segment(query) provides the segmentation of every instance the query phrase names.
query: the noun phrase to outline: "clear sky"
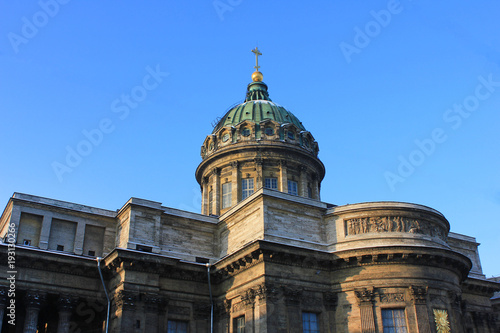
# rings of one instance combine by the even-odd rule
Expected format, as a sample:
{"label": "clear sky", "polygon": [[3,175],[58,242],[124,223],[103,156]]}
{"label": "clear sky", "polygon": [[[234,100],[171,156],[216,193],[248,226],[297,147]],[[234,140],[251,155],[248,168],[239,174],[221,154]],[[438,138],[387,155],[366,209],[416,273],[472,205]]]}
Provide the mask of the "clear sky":
{"label": "clear sky", "polygon": [[200,191],[193,174],[201,159],[199,150],[215,119],[223,115],[230,106],[243,100],[256,58],[250,51],[257,45],[262,52],[259,63],[272,100],[290,109],[316,138],[327,173],[322,185],[322,200],[339,205],[368,201],[400,201],[424,204],[442,212],[450,222],[452,231],[477,238],[485,275],[500,275],[499,254],[500,245],[500,111],[500,5],[498,1],[341,1],[258,1],[254,0],[180,1],[0,1],[0,200],[3,207],[15,191],[114,210],[119,208],[132,196],[160,202],[166,206],[200,212]]}

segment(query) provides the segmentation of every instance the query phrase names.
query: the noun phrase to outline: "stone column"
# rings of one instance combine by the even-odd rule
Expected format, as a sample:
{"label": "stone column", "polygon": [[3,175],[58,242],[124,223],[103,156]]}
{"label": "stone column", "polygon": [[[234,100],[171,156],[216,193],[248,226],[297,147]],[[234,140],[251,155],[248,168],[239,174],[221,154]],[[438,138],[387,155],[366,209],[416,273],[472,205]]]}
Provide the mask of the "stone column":
{"label": "stone column", "polygon": [[44,249],[44,250],[48,249],[48,244],[50,233],[51,226],[52,216],[51,214],[47,215],[48,214],[44,214],[42,222],[40,237],[39,244],[40,249]]}
{"label": "stone column", "polygon": [[58,302],[59,316],[57,333],[69,333],[71,315],[76,302],[76,298],[66,295],[60,295]]}
{"label": "stone column", "polygon": [[241,188],[240,182],[239,167],[239,163],[236,161],[232,162],[231,163],[232,170],[231,175],[231,189],[232,193],[231,198],[231,207],[233,207],[240,201],[241,195],[240,186]]}
{"label": "stone column", "polygon": [[45,294],[37,291],[28,291],[25,297],[26,307],[26,313],[23,333],[36,333],[37,331],[38,317],[40,309],[45,300]]}
{"label": "stone column", "polygon": [[245,292],[241,297],[242,300],[245,305],[245,332],[254,333],[255,333],[255,302],[256,294],[255,290],[251,289],[249,289],[245,291]]}
{"label": "stone column", "polygon": [[75,238],[74,246],[74,250],[73,250],[75,254],[80,255],[83,253],[83,248],[85,233],[85,228],[86,224],[84,221],[80,220],[77,224],[77,228]]}
{"label": "stone column", "polygon": [[115,309],[115,315],[111,314],[110,317],[113,318],[113,327],[109,329],[113,332],[130,333],[135,332],[135,319],[136,303],[138,299],[138,295],[135,293],[130,291],[120,290],[114,295]]}
{"label": "stone column", "polygon": [[277,290],[274,286],[270,284],[263,283],[258,286],[256,290],[257,302],[255,306],[255,333],[264,333],[272,331],[271,326],[268,322],[269,320],[273,320],[277,314],[274,313],[275,309],[275,303],[277,294]]}
{"label": "stone column", "polygon": [[373,307],[374,295],[373,289],[367,289],[365,288],[360,290],[356,290],[355,293],[358,299],[358,303],[360,308],[360,312],[361,332],[364,333],[376,333]]}
{"label": "stone column", "polygon": [[214,186],[213,192],[214,190],[213,195],[214,195],[212,205],[213,203],[212,211],[214,215],[220,215],[221,199],[221,193],[220,176],[220,172],[221,172],[219,168],[214,168],[213,171],[213,188]]}
{"label": "stone column", "polygon": [[210,332],[210,323],[211,307],[209,302],[195,302],[193,308],[193,313],[195,320],[195,325],[196,329],[195,332]]}
{"label": "stone column", "polygon": [[288,332],[302,332],[302,318],[300,306],[302,295],[302,290],[296,288],[284,287],[283,291],[285,300],[287,317],[287,326]]}
{"label": "stone column", "polygon": [[2,330],[4,313],[5,312],[5,308],[7,305],[9,301],[7,297],[8,293],[8,290],[5,288],[0,288],[0,331]]}
{"label": "stone column", "polygon": [[255,159],[256,167],[256,178],[255,191],[259,190],[259,189],[264,187],[263,180],[263,162],[262,158],[257,158]]}
{"label": "stone column", "polygon": [[418,330],[419,333],[424,333],[431,332],[430,321],[428,313],[427,302],[427,295],[428,287],[420,286],[410,286],[409,289],[410,289],[411,299],[415,309],[416,318]]}
{"label": "stone column", "polygon": [[336,311],[337,301],[338,298],[336,293],[330,292],[324,292],[323,295],[323,303],[325,308],[327,312],[327,324],[325,325],[327,328],[326,332],[335,332],[336,330],[336,324],[335,315]]}
{"label": "stone column", "polygon": [[312,189],[312,195],[313,199],[320,200],[320,195],[319,180],[317,174],[314,173],[312,176],[312,185],[311,183]]}
{"label": "stone column", "polygon": [[231,308],[232,304],[231,300],[225,299],[225,300],[217,304],[217,310],[215,318],[215,332],[228,333],[230,332],[230,322]]}
{"label": "stone column", "polygon": [[307,186],[308,188],[307,179],[307,169],[305,166],[301,165],[299,168],[300,174],[300,181],[299,192],[299,196],[308,198],[308,193]]}
{"label": "stone column", "polygon": [[286,193],[288,193],[288,185],[287,180],[288,182],[287,174],[287,170],[286,161],[282,160],[279,163],[279,169],[280,167],[279,173],[280,171],[279,180],[279,191]]}
{"label": "stone column", "polygon": [[145,332],[157,333],[160,332],[160,313],[166,303],[165,299],[155,294],[147,294],[144,299],[145,311],[146,311],[145,316]]}
{"label": "stone column", "polygon": [[208,215],[209,215],[209,207],[208,209],[209,201],[209,192],[208,177],[203,177],[202,180],[201,185],[202,197],[202,201],[201,214]]}

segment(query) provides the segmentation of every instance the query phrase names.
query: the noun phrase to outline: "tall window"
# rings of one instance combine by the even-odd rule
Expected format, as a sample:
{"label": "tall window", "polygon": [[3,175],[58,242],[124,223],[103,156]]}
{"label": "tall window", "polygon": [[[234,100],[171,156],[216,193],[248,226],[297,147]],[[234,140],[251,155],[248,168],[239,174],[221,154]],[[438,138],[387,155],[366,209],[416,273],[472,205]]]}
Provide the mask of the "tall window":
{"label": "tall window", "polygon": [[248,178],[246,179],[242,179],[242,200],[243,200],[249,196],[254,192],[254,179],[252,178]]}
{"label": "tall window", "polygon": [[236,333],[244,333],[245,331],[245,317],[243,316],[241,316],[234,319],[234,327],[233,331]]}
{"label": "tall window", "polygon": [[265,182],[264,187],[270,189],[276,190],[278,189],[278,185],[277,178],[265,178]]}
{"label": "tall window", "polygon": [[307,189],[308,198],[312,198],[312,189],[310,185],[309,186],[308,184]]}
{"label": "tall window", "polygon": [[172,320],[168,320],[168,324],[167,333],[187,333],[188,331],[188,323],[185,321]]}
{"label": "tall window", "polygon": [[227,208],[231,206],[232,196],[231,182],[222,185],[222,209]]}
{"label": "tall window", "polygon": [[404,309],[382,309],[383,333],[407,333],[406,324],[405,313]]}
{"label": "tall window", "polygon": [[308,312],[304,312],[302,313],[303,331],[305,333],[320,333],[319,328],[317,314]]}
{"label": "tall window", "polygon": [[297,182],[288,180],[288,194],[296,195],[296,196],[298,195],[298,191]]}
{"label": "tall window", "polygon": [[208,196],[209,196],[208,201],[208,215],[212,215],[213,214],[213,210],[212,206],[213,202],[213,192],[214,191],[210,190]]}

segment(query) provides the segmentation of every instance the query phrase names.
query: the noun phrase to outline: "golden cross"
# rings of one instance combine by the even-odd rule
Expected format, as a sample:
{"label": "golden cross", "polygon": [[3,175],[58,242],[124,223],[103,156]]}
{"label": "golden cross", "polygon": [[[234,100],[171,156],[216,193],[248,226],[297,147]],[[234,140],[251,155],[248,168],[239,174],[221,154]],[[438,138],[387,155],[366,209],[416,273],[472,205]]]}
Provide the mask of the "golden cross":
{"label": "golden cross", "polygon": [[256,58],[256,66],[253,67],[257,70],[255,71],[259,71],[260,66],[258,66],[258,56],[263,54],[258,50],[258,47],[251,51],[255,54]]}

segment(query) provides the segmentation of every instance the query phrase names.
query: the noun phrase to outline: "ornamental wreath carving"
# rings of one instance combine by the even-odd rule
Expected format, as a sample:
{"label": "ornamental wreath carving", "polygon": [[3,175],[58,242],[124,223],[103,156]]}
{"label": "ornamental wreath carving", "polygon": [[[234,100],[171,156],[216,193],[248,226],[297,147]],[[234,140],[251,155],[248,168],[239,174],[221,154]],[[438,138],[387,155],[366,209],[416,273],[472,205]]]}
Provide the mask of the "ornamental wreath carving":
{"label": "ornamental wreath carving", "polygon": [[355,218],[344,220],[346,236],[370,233],[393,232],[403,232],[429,235],[444,240],[446,239],[446,234],[443,228],[425,220],[421,220],[400,216],[381,216],[377,217],[371,217]]}

